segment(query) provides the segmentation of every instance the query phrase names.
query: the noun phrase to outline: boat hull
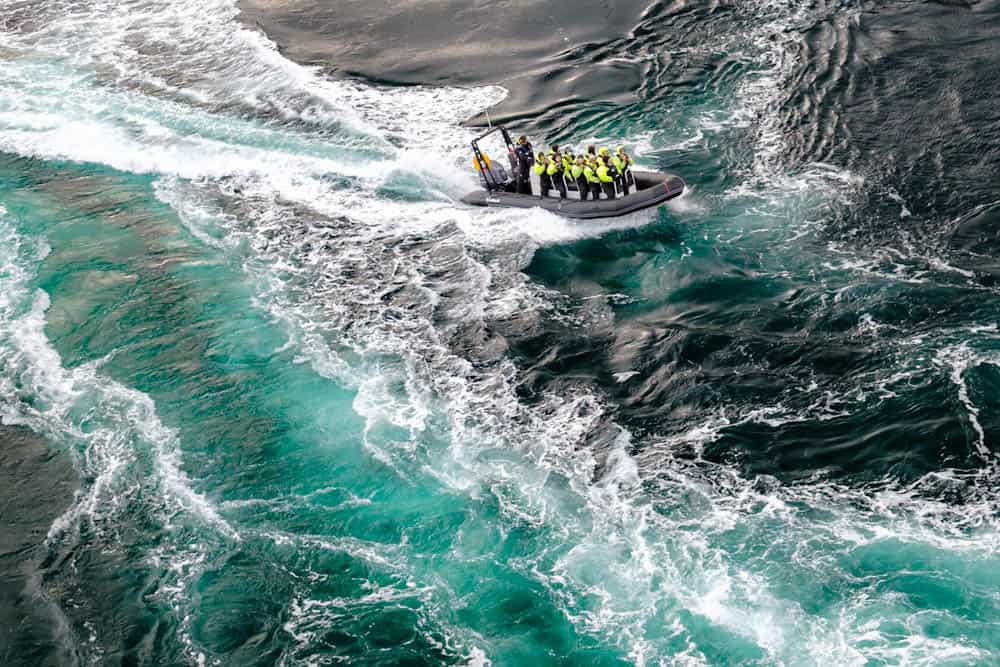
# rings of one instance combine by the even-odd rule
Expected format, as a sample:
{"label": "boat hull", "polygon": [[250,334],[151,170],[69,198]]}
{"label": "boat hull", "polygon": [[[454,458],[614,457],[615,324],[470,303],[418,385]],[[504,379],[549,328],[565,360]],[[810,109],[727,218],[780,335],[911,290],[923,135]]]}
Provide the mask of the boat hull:
{"label": "boat hull", "polygon": [[538,207],[568,218],[583,219],[609,218],[625,215],[661,204],[682,194],[685,187],[683,180],[677,176],[659,172],[637,171],[634,174],[636,189],[631,194],[611,200],[604,199],[583,201],[572,198],[544,197],[506,192],[489,192],[482,190],[472,192],[462,198],[463,203],[478,206],[513,208],[531,208]]}

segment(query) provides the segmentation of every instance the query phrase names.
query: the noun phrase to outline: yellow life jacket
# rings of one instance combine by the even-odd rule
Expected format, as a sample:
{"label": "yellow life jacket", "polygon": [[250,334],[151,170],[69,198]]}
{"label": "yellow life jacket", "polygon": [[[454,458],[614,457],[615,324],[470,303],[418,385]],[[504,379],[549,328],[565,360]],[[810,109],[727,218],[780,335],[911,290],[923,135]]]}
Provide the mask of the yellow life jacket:
{"label": "yellow life jacket", "polygon": [[598,180],[603,183],[611,183],[615,181],[609,174],[607,164],[599,163],[596,171]]}

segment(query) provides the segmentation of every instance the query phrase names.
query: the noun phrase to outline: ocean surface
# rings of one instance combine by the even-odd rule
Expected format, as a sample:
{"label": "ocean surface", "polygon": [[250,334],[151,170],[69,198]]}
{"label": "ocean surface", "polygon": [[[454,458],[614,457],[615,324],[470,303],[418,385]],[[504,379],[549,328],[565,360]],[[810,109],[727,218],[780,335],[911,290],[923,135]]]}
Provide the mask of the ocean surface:
{"label": "ocean surface", "polygon": [[[1000,1],[586,0],[571,2],[229,0],[0,0],[0,665],[26,665],[1000,665]],[[458,199],[476,186],[467,144],[489,122],[486,113],[537,143],[626,145],[645,167],[681,174],[689,191],[665,207],[621,219],[576,223],[536,210],[470,209]]]}

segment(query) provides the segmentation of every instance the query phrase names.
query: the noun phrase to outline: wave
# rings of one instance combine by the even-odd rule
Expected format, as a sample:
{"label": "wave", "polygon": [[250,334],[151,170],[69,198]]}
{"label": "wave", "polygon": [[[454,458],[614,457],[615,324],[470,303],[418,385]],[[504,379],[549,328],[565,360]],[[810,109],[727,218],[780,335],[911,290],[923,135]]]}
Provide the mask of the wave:
{"label": "wave", "polygon": [[[42,237],[26,237],[17,231],[17,219],[0,207],[0,235],[4,247],[0,262],[0,390],[0,416],[5,424],[23,425],[70,450],[83,483],[69,508],[50,525],[46,541],[49,550],[73,553],[85,534],[111,551],[120,549],[136,512],[141,513],[144,521],[157,523],[163,531],[177,530],[176,515],[191,517],[226,540],[239,540],[239,534],[192,485],[182,468],[177,434],[159,421],[153,401],[148,396],[109,379],[100,370],[108,357],[67,369],[45,334],[46,316],[50,301],[45,291],[32,287],[38,265],[48,255],[48,246]],[[150,562],[197,558],[178,545],[169,545],[148,555]],[[75,654],[86,642],[76,640],[70,648]],[[58,625],[69,627],[68,619],[62,617]]]}
{"label": "wave", "polygon": [[[24,156],[93,164],[154,176],[156,193],[195,238],[240,265],[255,286],[257,305],[285,332],[299,362],[355,391],[366,450],[396,472],[399,483],[417,485],[436,497],[482,502],[476,522],[526,537],[518,555],[495,546],[486,559],[475,543],[443,556],[439,567],[474,567],[485,560],[541,587],[578,632],[619,650],[638,665],[673,656],[694,665],[711,663],[718,636],[750,660],[803,664],[860,664],[873,658],[928,665],[946,658],[986,660],[995,647],[968,639],[979,626],[971,619],[934,611],[960,631],[941,639],[905,599],[906,586],[893,579],[895,549],[918,549],[948,561],[940,568],[953,588],[968,569],[981,578],[996,559],[995,506],[972,492],[964,509],[926,496],[922,489],[993,483],[942,473],[913,486],[893,484],[858,489],[818,480],[789,486],[705,460],[703,448],[736,424],[823,420],[845,409],[837,396],[707,416],[677,435],[636,444],[602,391],[585,378],[561,378],[538,395],[524,397],[523,372],[508,352],[509,339],[526,338],[558,313],[562,297],[523,274],[539,247],[615,230],[612,224],[581,229],[541,212],[468,211],[453,202],[472,183],[463,166],[470,133],[460,121],[502,99],[501,88],[385,88],[332,80],[283,59],[261,35],[236,27],[234,4],[42,3],[28,19],[42,27],[4,32],[0,45],[18,54],[0,75],[0,149]],[[98,518],[113,530],[138,469],[156,468],[149,509],[168,523],[174,510],[197,518],[213,543],[260,539],[282,547],[345,552],[392,572],[392,584],[335,604],[302,593],[287,605],[284,629],[293,640],[292,658],[302,660],[321,632],[386,600],[413,599],[431,610],[413,622],[473,663],[502,650],[481,628],[459,628],[439,600],[459,597],[411,544],[393,545],[387,557],[370,544],[305,534],[255,533],[231,518],[240,509],[195,492],[180,463],[177,436],[158,421],[152,399],[100,375],[101,361],[67,370],[43,335],[46,296],[27,287],[43,252],[8,227],[13,255],[0,301],[3,379],[28,378],[25,388],[3,387],[5,396],[26,390],[50,407],[27,409],[17,401],[4,416],[61,440],[82,442],[81,465],[95,480],[51,531],[50,540]],[[789,175],[780,160],[785,151],[773,126],[763,123],[749,171],[768,181],[747,181],[726,195],[731,199],[761,198],[736,235],[762,229],[821,184],[853,182],[850,174],[819,164]],[[693,121],[692,137],[713,132],[712,118],[740,128],[776,102],[793,55],[789,42],[768,37],[797,19],[787,3],[770,3],[776,18],[751,36],[761,68],[736,93],[748,106],[711,111]],[[150,553],[170,575],[163,589],[185,619],[193,612],[185,599],[205,567],[207,548],[171,550]],[[971,359],[960,348],[935,360],[949,367],[981,444],[985,436],[962,376]],[[188,660],[211,659],[183,624]],[[598,329],[606,323],[606,312],[595,306],[581,324]],[[93,411],[106,426],[85,434],[78,426]],[[803,230],[782,228],[776,237],[794,239]]]}

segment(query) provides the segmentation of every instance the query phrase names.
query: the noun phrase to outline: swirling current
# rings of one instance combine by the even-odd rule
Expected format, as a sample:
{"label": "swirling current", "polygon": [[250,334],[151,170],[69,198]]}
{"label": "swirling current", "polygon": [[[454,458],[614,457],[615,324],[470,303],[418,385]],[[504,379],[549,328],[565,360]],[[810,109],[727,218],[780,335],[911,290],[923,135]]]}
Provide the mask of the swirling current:
{"label": "swirling current", "polygon": [[[321,2],[314,0],[0,0],[0,661],[5,665],[1000,665],[1000,266],[992,254],[1000,249],[1000,1],[584,0],[575,3]],[[467,144],[489,122],[502,122],[544,143],[626,145],[644,166],[682,175],[688,192],[660,209],[612,221],[570,222],[540,210],[471,209],[458,201],[475,184]]]}

